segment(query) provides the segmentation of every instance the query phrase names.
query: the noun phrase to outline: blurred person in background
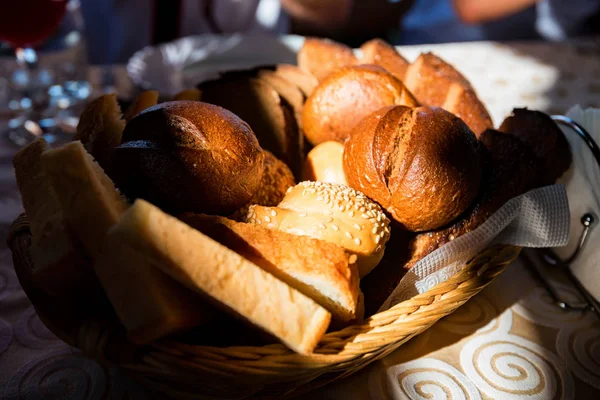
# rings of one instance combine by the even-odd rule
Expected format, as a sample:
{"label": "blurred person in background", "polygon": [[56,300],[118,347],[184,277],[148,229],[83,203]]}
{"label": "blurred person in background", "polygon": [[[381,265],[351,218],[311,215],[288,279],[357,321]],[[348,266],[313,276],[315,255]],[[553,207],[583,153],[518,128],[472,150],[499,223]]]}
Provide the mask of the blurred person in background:
{"label": "blurred person in background", "polygon": [[146,46],[172,40],[180,37],[205,33],[214,34],[224,34],[237,32],[282,34],[293,33],[331,37],[355,45],[367,38],[386,35],[389,29],[397,27],[398,22],[414,0],[109,0],[80,0],[84,17],[89,57],[92,64],[105,64],[124,63],[136,51]]}
{"label": "blurred person in background", "polygon": [[390,39],[397,44],[438,43],[483,40],[505,41],[516,40],[561,40],[600,33],[600,0],[423,0],[418,0],[401,24],[401,29]]}

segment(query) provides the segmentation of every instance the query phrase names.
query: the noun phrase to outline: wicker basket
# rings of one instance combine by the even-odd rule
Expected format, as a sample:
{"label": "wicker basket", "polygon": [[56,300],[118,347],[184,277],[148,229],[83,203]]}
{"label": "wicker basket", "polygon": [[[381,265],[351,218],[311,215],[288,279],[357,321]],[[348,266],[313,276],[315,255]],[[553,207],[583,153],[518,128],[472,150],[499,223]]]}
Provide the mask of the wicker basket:
{"label": "wicker basket", "polygon": [[230,347],[224,348],[188,345],[164,340],[143,348],[137,348],[127,341],[124,329],[117,321],[82,320],[69,315],[33,284],[30,277],[32,265],[29,253],[31,237],[26,216],[21,216],[13,223],[7,242],[12,251],[15,270],[24,290],[33,304],[42,322],[63,341],[82,350],[84,354],[106,365],[118,365],[144,386],[177,399],[236,399],[248,397],[273,398],[304,393],[350,375],[372,362],[389,354],[411,338],[429,328],[441,318],[450,314],[484,287],[518,256],[520,248],[512,246],[494,246],[483,251],[469,262],[457,275],[429,290],[367,319],[362,323],[325,335],[312,356],[297,355],[282,345],[272,345],[261,347]]}

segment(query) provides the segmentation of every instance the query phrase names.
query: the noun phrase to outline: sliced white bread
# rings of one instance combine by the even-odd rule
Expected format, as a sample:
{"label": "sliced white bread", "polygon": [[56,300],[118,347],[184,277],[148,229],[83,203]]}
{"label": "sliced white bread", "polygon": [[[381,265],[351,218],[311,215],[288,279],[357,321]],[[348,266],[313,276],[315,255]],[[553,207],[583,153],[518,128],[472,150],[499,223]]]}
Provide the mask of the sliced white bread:
{"label": "sliced white bread", "polygon": [[168,215],[146,201],[138,199],[114,228],[114,232],[128,245],[153,261],[161,270],[191,289],[203,294],[227,311],[243,318],[252,324],[275,336],[291,349],[302,354],[307,354],[312,352],[329,325],[331,314],[311,299],[283,282],[245,258],[177,219]]}

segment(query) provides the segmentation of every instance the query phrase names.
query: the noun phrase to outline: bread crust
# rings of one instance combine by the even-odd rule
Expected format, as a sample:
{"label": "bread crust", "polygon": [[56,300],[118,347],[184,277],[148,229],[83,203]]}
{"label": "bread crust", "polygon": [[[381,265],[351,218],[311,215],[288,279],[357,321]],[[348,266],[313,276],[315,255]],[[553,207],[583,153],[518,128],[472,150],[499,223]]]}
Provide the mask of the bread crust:
{"label": "bread crust", "polygon": [[461,118],[477,136],[487,129],[493,128],[493,123],[489,114],[483,103],[479,100],[475,91],[469,81],[451,65],[432,53],[423,53],[406,70],[404,82],[407,87],[423,105],[441,107]]}
{"label": "bread crust", "polygon": [[258,189],[264,169],[264,154],[251,128],[233,113],[217,106],[195,101],[178,101],[162,103],[143,112],[128,123],[123,135],[123,143],[114,151],[112,164],[113,168],[111,175],[115,177],[118,186],[131,198],[144,198],[165,209],[175,212],[192,211],[227,215],[246,204]]}
{"label": "bread crust", "polygon": [[333,140],[342,143],[347,139],[351,131],[363,118],[385,106],[396,105],[417,106],[418,102],[403,84],[391,74],[379,66],[373,65],[360,65],[351,67],[344,67],[331,74],[323,81],[319,85],[307,100],[303,110],[303,125],[306,137],[314,145]]}
{"label": "bread crust", "polygon": [[358,64],[358,62],[351,48],[340,43],[327,39],[323,39],[307,37],[297,55],[297,60],[299,68],[311,74],[320,82],[324,80],[329,74],[342,67]]}
{"label": "bread crust", "polygon": [[372,64],[380,66],[388,71],[399,80],[403,80],[407,69],[410,64],[393,46],[381,39],[376,38],[365,42],[360,48],[362,54],[360,58],[361,64]]}
{"label": "bread crust", "polygon": [[453,115],[439,108],[420,107],[412,109],[396,106],[380,110],[366,118],[353,132],[344,147],[344,169],[349,185],[361,191],[376,201],[398,222],[410,231],[423,231],[441,227],[449,223],[465,211],[475,198],[479,190],[481,179],[481,159],[477,139],[464,123]]}

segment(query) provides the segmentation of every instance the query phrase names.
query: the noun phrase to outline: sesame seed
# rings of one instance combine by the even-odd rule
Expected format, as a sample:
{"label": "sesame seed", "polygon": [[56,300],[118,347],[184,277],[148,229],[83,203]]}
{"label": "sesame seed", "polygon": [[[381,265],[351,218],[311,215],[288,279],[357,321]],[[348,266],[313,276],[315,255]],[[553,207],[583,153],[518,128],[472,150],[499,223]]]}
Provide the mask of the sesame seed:
{"label": "sesame seed", "polygon": [[380,245],[376,248],[376,252],[378,252],[382,250],[382,246]]}
{"label": "sesame seed", "polygon": [[276,215],[277,217],[277,212],[275,210],[271,210],[271,216],[275,217]]}
{"label": "sesame seed", "polygon": [[385,237],[386,234],[385,231],[381,231],[379,234],[379,236],[383,237],[381,238]]}
{"label": "sesame seed", "polygon": [[315,199],[318,201],[323,201],[323,197],[321,196],[319,196]]}
{"label": "sesame seed", "polygon": [[290,193],[293,189],[293,187],[289,187],[286,192],[286,193]]}
{"label": "sesame seed", "polygon": [[361,212],[364,213],[367,211],[365,207],[363,206],[361,206],[360,209]]}
{"label": "sesame seed", "polygon": [[354,241],[355,244],[357,245],[361,245],[361,240],[359,238],[355,238]]}
{"label": "sesame seed", "polygon": [[366,219],[369,219],[369,216],[368,215],[363,213],[361,216]]}
{"label": "sesame seed", "polygon": [[258,221],[257,219],[255,223],[258,225],[261,225],[262,223],[262,222],[259,218]]}
{"label": "sesame seed", "polygon": [[378,233],[378,227],[376,226],[374,226],[372,230],[372,234],[377,235]]}
{"label": "sesame seed", "polygon": [[376,244],[379,244],[381,240],[381,237],[380,236],[376,236],[375,239]]}
{"label": "sesame seed", "polygon": [[269,223],[271,222],[271,218],[269,216],[265,216],[264,218],[265,222]]}
{"label": "sesame seed", "polygon": [[353,210],[351,210],[349,214],[350,217],[354,217],[354,213],[355,214]]}
{"label": "sesame seed", "polygon": [[351,256],[350,254],[349,260],[349,264],[353,264],[356,263],[357,259],[358,258],[356,254],[352,254]]}
{"label": "sesame seed", "polygon": [[319,228],[324,229],[327,227],[322,223],[319,223],[318,226]]}
{"label": "sesame seed", "polygon": [[333,222],[333,218],[332,217],[328,217],[326,221],[328,223],[329,223]]}
{"label": "sesame seed", "polygon": [[358,224],[354,224],[354,227],[358,230],[360,230],[358,231],[362,230],[362,227]]}
{"label": "sesame seed", "polygon": [[334,231],[338,231],[340,229],[336,224],[332,224],[331,226]]}
{"label": "sesame seed", "polygon": [[346,231],[345,234],[348,238],[353,239],[353,237],[351,233]]}

